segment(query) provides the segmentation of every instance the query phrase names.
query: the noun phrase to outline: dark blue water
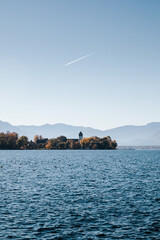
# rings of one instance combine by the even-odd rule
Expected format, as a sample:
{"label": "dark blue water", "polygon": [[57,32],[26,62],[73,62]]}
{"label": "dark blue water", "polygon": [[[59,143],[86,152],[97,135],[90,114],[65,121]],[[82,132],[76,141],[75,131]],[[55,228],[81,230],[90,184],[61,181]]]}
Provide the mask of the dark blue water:
{"label": "dark blue water", "polygon": [[160,239],[160,151],[53,151],[44,151],[0,151],[0,240],[7,239],[38,239],[42,240],[59,239],[156,239]]}

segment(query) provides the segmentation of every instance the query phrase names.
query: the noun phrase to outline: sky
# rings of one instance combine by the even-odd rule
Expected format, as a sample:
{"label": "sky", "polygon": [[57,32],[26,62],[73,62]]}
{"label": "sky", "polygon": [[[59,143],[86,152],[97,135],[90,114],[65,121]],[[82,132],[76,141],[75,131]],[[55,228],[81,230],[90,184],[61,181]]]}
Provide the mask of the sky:
{"label": "sky", "polygon": [[140,125],[160,121],[160,4],[160,0],[136,0],[132,1],[126,0],[56,0],[0,0],[0,120],[9,122],[14,125],[34,125],[62,123],[80,126],[87,126],[99,129],[108,129],[125,125]]}

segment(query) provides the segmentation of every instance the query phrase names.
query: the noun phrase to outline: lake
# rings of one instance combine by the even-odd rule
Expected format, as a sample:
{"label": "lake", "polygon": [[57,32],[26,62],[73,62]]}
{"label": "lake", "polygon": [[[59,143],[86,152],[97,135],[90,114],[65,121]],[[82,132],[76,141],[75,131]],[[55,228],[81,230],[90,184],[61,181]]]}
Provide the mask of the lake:
{"label": "lake", "polygon": [[127,239],[160,239],[160,151],[120,151],[76,150],[78,151],[66,150],[62,151],[58,150],[48,151],[43,150],[31,151],[6,151],[4,150],[0,152],[0,240],[7,239],[38,239],[42,240],[61,239]]}

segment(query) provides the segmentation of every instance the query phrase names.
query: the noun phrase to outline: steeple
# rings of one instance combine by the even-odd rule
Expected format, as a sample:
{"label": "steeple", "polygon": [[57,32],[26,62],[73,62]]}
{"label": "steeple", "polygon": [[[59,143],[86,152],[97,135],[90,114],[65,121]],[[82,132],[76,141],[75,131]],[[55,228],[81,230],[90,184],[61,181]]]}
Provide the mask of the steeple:
{"label": "steeple", "polygon": [[83,134],[80,130],[79,135],[79,141],[83,139]]}

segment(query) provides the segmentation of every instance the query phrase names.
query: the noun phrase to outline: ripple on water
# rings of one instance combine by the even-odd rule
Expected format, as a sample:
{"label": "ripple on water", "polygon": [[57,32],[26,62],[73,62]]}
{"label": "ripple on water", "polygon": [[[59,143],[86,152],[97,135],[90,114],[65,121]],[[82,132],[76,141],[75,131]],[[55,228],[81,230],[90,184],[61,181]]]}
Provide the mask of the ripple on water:
{"label": "ripple on water", "polygon": [[0,151],[0,188],[1,192],[0,205],[0,239],[84,239],[160,239],[160,163],[160,151],[70,151]]}

